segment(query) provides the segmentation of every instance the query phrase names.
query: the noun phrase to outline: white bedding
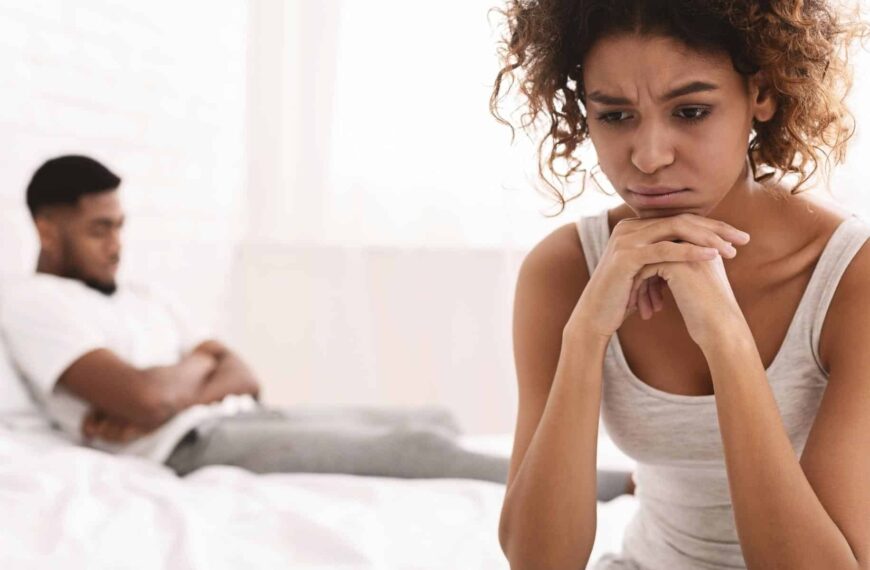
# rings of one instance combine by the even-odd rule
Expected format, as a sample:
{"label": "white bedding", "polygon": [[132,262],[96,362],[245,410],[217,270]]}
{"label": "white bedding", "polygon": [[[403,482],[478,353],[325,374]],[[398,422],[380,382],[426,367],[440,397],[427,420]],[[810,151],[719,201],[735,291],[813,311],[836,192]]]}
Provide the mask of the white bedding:
{"label": "white bedding", "polygon": [[[0,431],[0,569],[201,569],[205,570],[271,568],[310,570],[340,570],[509,569],[497,541],[497,524],[505,486],[484,481],[451,479],[403,479],[326,474],[254,475],[233,467],[211,466],[180,480],[166,468],[133,457],[115,457],[50,438]],[[623,527],[636,508],[635,497],[625,496],[599,506],[599,531],[592,560],[609,550],[618,550]]]}

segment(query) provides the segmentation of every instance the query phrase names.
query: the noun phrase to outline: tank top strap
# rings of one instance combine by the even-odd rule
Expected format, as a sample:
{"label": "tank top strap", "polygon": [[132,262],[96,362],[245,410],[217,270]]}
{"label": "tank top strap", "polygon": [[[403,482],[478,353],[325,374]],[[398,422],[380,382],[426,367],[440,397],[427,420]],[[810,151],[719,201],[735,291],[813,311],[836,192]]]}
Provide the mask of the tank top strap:
{"label": "tank top strap", "polygon": [[840,224],[829,239],[816,265],[805,293],[805,302],[800,304],[806,314],[800,316],[802,329],[808,331],[813,357],[820,370],[828,374],[822,365],[818,349],[822,326],[834,294],[845,271],[851,261],[870,235],[870,226],[856,214],[852,214]]}
{"label": "tank top strap", "polygon": [[610,232],[607,216],[609,210],[605,209],[599,213],[580,217],[575,223],[577,227],[590,276],[601,259],[602,255],[610,236]]}

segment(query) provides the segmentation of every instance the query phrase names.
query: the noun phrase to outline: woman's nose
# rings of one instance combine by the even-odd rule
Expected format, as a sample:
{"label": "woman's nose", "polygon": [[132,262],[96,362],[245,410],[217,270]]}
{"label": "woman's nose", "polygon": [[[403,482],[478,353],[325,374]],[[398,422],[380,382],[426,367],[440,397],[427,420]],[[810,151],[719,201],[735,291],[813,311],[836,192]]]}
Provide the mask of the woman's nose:
{"label": "woman's nose", "polygon": [[666,127],[650,123],[640,126],[636,131],[630,158],[637,169],[646,174],[652,174],[662,168],[671,164],[674,159],[674,150],[669,138]]}

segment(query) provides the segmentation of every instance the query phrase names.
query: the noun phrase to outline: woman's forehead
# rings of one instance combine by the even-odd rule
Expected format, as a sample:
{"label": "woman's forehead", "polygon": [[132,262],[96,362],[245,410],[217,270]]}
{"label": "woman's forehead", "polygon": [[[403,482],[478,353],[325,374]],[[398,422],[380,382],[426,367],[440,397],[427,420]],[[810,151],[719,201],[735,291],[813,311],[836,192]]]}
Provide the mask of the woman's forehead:
{"label": "woman's forehead", "polygon": [[656,100],[677,96],[680,88],[688,88],[691,83],[698,87],[689,91],[712,91],[730,88],[732,82],[739,80],[727,52],[711,53],[693,49],[672,38],[653,36],[622,35],[600,39],[592,46],[585,58],[583,68],[584,86],[587,94],[602,93],[612,96],[634,98],[638,89],[648,90],[651,96]]}
{"label": "woman's forehead", "polygon": [[714,51],[688,45],[679,38],[661,34],[644,34],[627,32],[606,35],[596,40],[587,51],[585,58],[596,60],[604,58],[623,58],[627,56],[636,57],[640,56],[646,58],[654,57],[658,59],[669,60],[675,59],[690,60],[700,64],[707,63],[719,64],[724,59],[728,59],[728,54],[723,50]]}

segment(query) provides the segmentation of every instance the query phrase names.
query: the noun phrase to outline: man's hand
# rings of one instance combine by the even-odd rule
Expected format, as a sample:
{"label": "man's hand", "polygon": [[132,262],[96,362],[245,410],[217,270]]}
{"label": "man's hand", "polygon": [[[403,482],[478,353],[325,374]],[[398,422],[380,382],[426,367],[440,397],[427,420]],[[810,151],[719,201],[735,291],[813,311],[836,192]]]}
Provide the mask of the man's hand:
{"label": "man's hand", "polygon": [[208,340],[201,343],[193,349],[191,353],[208,355],[216,360],[217,364],[198,393],[196,403],[207,404],[222,400],[226,396],[232,394],[247,394],[258,400],[260,392],[260,385],[250,368],[233,352],[223,344],[215,340]]}
{"label": "man's hand", "polygon": [[102,411],[92,409],[83,420],[81,428],[83,436],[89,440],[97,438],[111,443],[127,443],[149,433],[149,431],[133,423],[123,419],[108,416]]}
{"label": "man's hand", "polygon": [[202,342],[194,348],[191,352],[200,352],[213,356],[218,362],[230,351],[223,344],[215,340],[210,339]]}

